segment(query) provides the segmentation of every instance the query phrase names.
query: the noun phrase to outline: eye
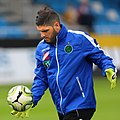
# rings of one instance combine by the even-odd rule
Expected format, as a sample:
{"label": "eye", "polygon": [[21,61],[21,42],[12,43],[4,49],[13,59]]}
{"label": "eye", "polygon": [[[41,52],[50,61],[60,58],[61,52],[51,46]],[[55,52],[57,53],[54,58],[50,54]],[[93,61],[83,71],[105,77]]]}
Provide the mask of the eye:
{"label": "eye", "polygon": [[46,30],[41,30],[39,31],[45,33],[49,31],[49,29],[44,29]]}
{"label": "eye", "polygon": [[50,30],[43,30],[45,31],[41,31],[44,32],[48,32]]}

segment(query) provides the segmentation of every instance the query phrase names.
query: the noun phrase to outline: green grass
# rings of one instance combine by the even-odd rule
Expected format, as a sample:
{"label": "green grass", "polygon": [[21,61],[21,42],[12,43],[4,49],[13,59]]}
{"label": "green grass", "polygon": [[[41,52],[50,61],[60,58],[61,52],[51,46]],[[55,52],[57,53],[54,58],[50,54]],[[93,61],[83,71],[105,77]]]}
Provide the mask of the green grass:
{"label": "green grass", "polygon": [[[94,115],[92,120],[120,120],[120,83],[120,79],[118,79],[117,86],[116,88],[112,90],[110,89],[110,85],[108,81],[102,77],[103,78],[94,78],[94,85],[97,102],[97,110]],[[57,113],[52,101],[50,95],[48,91],[46,91],[46,93],[43,97],[39,103],[30,113],[30,117],[23,120],[58,120]],[[10,114],[11,109],[8,105],[6,100],[7,94],[9,90],[14,85],[10,86],[12,85],[8,86],[0,86],[0,120],[22,120],[24,119],[20,118],[19,119],[15,117]],[[29,86],[30,88],[30,85],[26,85]]]}

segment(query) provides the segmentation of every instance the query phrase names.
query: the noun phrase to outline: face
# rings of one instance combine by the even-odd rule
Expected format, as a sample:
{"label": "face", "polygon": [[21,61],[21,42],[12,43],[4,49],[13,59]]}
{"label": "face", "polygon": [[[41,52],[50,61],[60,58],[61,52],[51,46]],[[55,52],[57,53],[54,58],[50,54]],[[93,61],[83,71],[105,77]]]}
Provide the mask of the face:
{"label": "face", "polygon": [[60,24],[57,22],[55,22],[53,26],[48,25],[38,26],[37,27],[38,32],[39,31],[42,38],[45,39],[46,42],[50,44],[55,44],[56,42],[56,37],[60,30]]}

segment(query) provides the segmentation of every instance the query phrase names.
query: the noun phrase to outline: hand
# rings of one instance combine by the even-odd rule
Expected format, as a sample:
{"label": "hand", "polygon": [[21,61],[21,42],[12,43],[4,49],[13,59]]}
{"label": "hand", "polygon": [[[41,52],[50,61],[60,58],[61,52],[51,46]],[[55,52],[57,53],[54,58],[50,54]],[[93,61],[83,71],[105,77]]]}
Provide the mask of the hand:
{"label": "hand", "polygon": [[112,68],[107,69],[105,70],[107,78],[110,82],[111,84],[111,89],[115,88],[116,86],[116,78],[117,78],[116,74]]}
{"label": "hand", "polygon": [[12,110],[11,113],[13,115],[19,118],[19,117],[24,118],[29,117],[29,113],[32,108],[31,106],[28,110],[24,111],[18,111]]}

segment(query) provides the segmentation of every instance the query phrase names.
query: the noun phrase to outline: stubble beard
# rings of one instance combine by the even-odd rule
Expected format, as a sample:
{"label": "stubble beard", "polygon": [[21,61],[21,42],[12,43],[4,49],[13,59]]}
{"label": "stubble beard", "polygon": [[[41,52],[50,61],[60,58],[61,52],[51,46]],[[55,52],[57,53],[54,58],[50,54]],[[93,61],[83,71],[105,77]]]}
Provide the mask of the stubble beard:
{"label": "stubble beard", "polygon": [[53,33],[51,39],[52,40],[48,43],[54,45],[56,44],[56,38],[58,34],[53,27]]}

